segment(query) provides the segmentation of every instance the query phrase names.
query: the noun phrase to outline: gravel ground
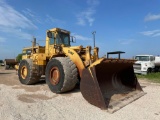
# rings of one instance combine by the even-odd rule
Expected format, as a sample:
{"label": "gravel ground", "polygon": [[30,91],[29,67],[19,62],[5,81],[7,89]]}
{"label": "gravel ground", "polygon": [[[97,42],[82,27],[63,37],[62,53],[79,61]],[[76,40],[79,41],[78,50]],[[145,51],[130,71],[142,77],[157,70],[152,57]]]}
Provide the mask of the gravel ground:
{"label": "gravel ground", "polygon": [[148,82],[144,80],[139,80],[141,85],[143,89],[147,94],[135,101],[112,114],[108,113],[106,110],[102,110],[88,103],[82,96],[79,89],[75,89],[75,90],[69,93],[63,94],[58,95],[51,92],[45,82],[43,81],[35,85],[27,86],[20,84],[18,77],[14,70],[4,70],[4,68],[0,67],[0,120],[107,120],[160,120],[160,84],[152,83]]}

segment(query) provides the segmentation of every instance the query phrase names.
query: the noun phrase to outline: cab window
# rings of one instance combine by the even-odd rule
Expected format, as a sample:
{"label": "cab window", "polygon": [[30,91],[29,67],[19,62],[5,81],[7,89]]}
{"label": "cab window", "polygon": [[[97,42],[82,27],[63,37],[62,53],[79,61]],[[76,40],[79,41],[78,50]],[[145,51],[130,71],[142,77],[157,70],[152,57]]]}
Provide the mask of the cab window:
{"label": "cab window", "polygon": [[54,36],[55,38],[54,33],[52,33],[52,38],[50,38],[50,44],[54,44]]}
{"label": "cab window", "polygon": [[30,50],[23,50],[22,54],[24,55],[28,54],[26,55],[31,55],[32,50],[28,49]]}
{"label": "cab window", "polygon": [[70,46],[70,39],[69,34],[67,34],[59,32],[58,35],[58,37],[56,39],[56,44],[64,44],[66,46]]}

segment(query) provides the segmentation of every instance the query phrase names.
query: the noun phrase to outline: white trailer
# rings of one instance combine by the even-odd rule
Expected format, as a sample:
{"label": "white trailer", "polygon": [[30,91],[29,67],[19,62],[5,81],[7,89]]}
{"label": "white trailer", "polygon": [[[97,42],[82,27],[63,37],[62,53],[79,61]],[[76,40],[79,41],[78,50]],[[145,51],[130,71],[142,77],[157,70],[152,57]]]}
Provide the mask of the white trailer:
{"label": "white trailer", "polygon": [[144,75],[148,74],[152,72],[160,72],[160,56],[148,55],[136,55],[135,58],[137,60],[133,66],[134,70],[135,73],[140,74],[144,74]]}

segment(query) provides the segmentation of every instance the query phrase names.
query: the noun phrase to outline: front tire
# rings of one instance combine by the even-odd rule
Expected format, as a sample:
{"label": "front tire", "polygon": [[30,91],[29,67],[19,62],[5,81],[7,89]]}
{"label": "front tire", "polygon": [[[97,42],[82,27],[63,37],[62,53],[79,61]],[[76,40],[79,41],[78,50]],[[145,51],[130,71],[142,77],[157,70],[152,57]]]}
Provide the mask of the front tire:
{"label": "front tire", "polygon": [[23,59],[20,63],[18,71],[18,74],[20,82],[23,84],[29,85],[34,84],[38,82],[41,76],[39,75],[38,77],[38,75],[33,73],[33,68],[32,70],[33,66],[33,60],[29,59],[25,59],[24,61]]}
{"label": "front tire", "polygon": [[45,72],[46,78],[46,82],[48,85],[51,91],[55,93],[60,93],[69,91],[73,89],[78,81],[78,74],[76,66],[70,59],[69,57],[57,57],[52,59],[51,59],[47,65],[46,70],[46,74]]}
{"label": "front tire", "polygon": [[8,70],[9,69],[9,65],[5,65],[5,70]]}
{"label": "front tire", "polygon": [[147,69],[147,74],[150,74],[152,71],[152,69],[150,68]]}

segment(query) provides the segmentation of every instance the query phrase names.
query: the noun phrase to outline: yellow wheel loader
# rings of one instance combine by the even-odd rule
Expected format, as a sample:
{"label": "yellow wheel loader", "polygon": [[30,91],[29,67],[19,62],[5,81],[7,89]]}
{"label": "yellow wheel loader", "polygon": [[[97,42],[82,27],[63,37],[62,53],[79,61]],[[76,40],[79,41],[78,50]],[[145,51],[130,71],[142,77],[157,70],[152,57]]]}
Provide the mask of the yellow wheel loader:
{"label": "yellow wheel loader", "polygon": [[36,40],[34,40],[31,47],[24,48],[23,51],[22,60],[18,67],[17,65],[19,79],[22,84],[28,85],[37,83],[40,79],[41,75],[45,75],[45,79],[51,91],[55,93],[61,93],[69,91],[74,88],[78,81],[80,81],[80,90],[84,98],[90,103],[102,109],[106,109],[112,113],[124,106],[137,99],[145,94],[142,89],[138,82],[133,70],[133,66],[134,60],[122,59],[98,58],[98,47],[91,48],[91,46],[84,47],[82,46],[71,46],[70,42],[74,41],[73,37],[71,37],[69,31],[58,28],[54,28],[46,31],[46,46],[40,46],[36,42]]}

